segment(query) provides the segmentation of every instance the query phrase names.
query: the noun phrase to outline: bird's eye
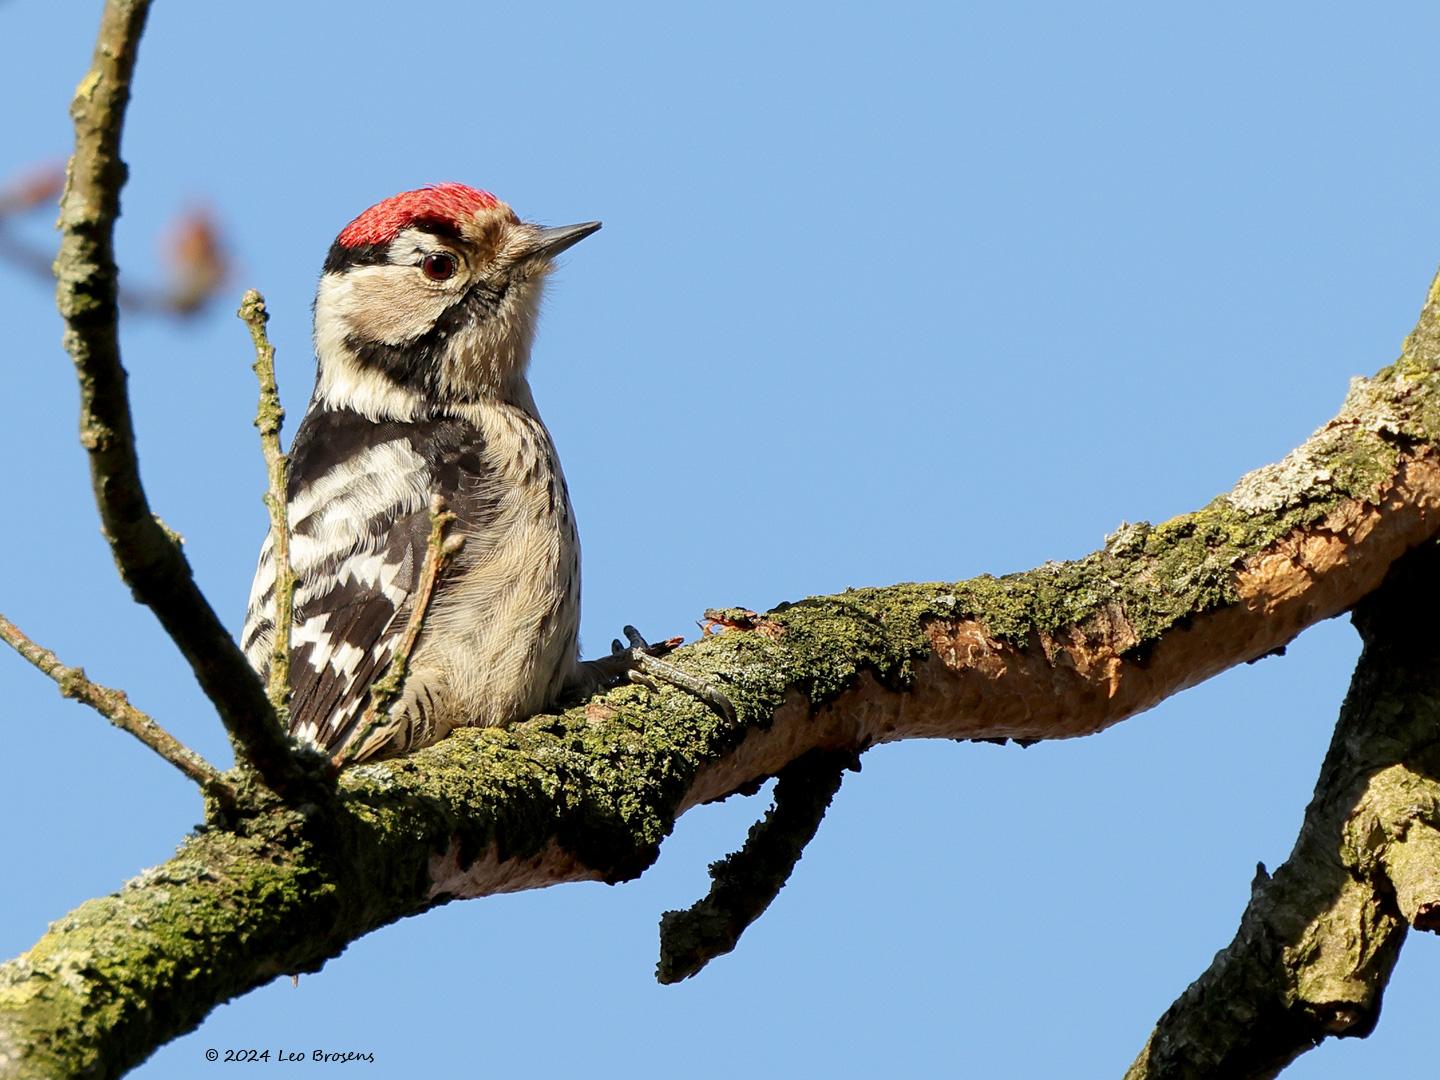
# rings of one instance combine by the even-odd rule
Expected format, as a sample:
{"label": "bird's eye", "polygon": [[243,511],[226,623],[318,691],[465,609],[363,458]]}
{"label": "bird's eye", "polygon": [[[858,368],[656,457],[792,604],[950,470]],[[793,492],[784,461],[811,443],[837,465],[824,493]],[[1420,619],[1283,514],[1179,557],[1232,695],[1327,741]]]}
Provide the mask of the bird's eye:
{"label": "bird's eye", "polygon": [[454,276],[458,264],[453,256],[445,253],[433,253],[425,255],[420,266],[426,277],[433,281],[444,281]]}

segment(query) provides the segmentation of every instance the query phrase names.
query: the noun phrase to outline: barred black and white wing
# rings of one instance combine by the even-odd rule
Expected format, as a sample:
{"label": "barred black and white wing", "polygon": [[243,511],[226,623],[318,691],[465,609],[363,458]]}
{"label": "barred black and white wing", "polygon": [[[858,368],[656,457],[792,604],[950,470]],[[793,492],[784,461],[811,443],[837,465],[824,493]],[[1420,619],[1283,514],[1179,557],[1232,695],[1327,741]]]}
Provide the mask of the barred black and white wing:
{"label": "barred black and white wing", "polygon": [[[409,424],[370,421],[350,411],[319,408],[307,414],[292,445],[289,502],[292,565],[296,586],[291,642],[291,732],[330,753],[338,750],[354,734],[368,702],[370,685],[385,672],[398,647],[420,579],[430,526],[428,505],[432,494],[444,495],[465,525],[475,506],[460,496],[476,482],[468,472],[482,468],[478,433],[452,420]],[[266,539],[253,585],[241,646],[262,676],[268,668],[274,635],[274,569],[271,545]]]}

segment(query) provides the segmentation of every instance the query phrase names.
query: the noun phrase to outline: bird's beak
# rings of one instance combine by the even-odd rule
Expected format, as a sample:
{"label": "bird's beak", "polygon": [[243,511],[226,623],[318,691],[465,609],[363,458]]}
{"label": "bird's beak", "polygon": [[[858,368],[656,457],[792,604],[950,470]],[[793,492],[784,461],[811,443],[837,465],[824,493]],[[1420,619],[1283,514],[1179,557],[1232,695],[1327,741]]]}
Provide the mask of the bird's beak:
{"label": "bird's beak", "polygon": [[523,254],[523,258],[552,258],[600,229],[602,222],[594,221],[574,225],[555,227],[539,227],[534,230],[533,240]]}

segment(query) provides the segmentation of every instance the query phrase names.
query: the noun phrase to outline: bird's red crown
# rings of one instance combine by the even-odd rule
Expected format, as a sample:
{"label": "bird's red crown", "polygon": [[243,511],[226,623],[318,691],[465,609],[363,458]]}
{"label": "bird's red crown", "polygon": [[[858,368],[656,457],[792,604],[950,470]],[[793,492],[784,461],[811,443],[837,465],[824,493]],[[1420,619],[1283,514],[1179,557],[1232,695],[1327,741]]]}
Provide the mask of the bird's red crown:
{"label": "bird's red crown", "polygon": [[361,213],[340,232],[336,242],[346,247],[388,243],[403,229],[418,222],[430,221],[456,223],[482,210],[493,209],[502,204],[491,193],[454,182],[446,182],[427,186],[395,195],[380,202]]}

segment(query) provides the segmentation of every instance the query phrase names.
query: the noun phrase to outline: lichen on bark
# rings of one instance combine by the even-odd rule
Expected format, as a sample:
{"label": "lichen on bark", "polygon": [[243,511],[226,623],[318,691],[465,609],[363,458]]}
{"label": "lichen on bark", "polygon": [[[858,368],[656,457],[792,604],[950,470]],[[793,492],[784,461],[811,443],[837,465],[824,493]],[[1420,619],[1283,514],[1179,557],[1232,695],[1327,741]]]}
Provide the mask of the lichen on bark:
{"label": "lichen on bark", "polygon": [[1005,577],[863,589],[781,605],[747,629],[717,633],[673,654],[676,664],[721,683],[738,711],[733,723],[681,692],[627,687],[572,709],[504,729],[464,730],[416,755],[350,770],[334,798],[296,807],[276,800],[240,820],[217,820],[184,844],[174,861],[56,923],[30,953],[0,969],[0,1027],[20,1075],[46,1076],[92,1067],[112,1076],[197,1022],[211,1006],[283,972],[314,970],[357,936],[446,900],[580,879],[621,880],[643,872],[685,808],[748,786],[815,747],[858,751],[875,742],[923,735],[1048,737],[1099,729],[1204,675],[1283,643],[1301,626],[1355,603],[1401,554],[1435,534],[1440,482],[1426,407],[1432,380],[1405,375],[1352,392],[1350,405],[1291,462],[1243,480],[1236,495],[1159,526],[1128,526],[1090,557]]}
{"label": "lichen on bark", "polygon": [[1429,625],[1429,614],[1440,601],[1440,549],[1432,542],[1399,562],[1383,587],[1359,605],[1354,619],[1366,643],[1294,849],[1274,875],[1259,872],[1235,939],[1166,1012],[1127,1075],[1128,1080],[1211,1077],[1258,1078],[1274,1076],[1293,1059],[1331,1036],[1365,1036],[1376,1025],[1385,987],[1410,925],[1433,930],[1429,917],[1440,903],[1436,817],[1440,794],[1440,645]]}
{"label": "lichen on bark", "polygon": [[[672,654],[675,664],[723,686],[737,713],[730,718],[673,689],[632,687],[505,729],[466,729],[412,756],[351,769],[333,784],[281,739],[268,699],[194,586],[176,541],[157,526],[140,486],[115,330],[114,266],[108,245],[124,174],[117,143],[144,0],[109,0],[94,64],[74,103],[78,145],[62,217],[59,300],[82,391],[82,442],[91,453],[96,495],[123,574],[179,643],[253,770],[226,775],[232,802],[208,801],[205,822],[170,861],[58,920],[28,953],[0,967],[0,1071],[13,1076],[118,1075],[221,1003],[282,973],[315,970],[362,934],[445,901],[582,879],[620,881],[643,872],[683,811],[753,785],[814,750],[858,754],[876,743],[907,738],[1055,738],[1094,733],[1222,669],[1276,651],[1307,625],[1347,610],[1375,590],[1393,564],[1440,532],[1440,296],[1435,285],[1397,363],[1353,387],[1340,414],[1282,462],[1256,471],[1201,509],[1165,522],[1124,524],[1091,556],[1003,577],[858,589],[782,605]],[[1394,588],[1366,609],[1375,620],[1358,680],[1291,865],[1258,877],[1236,944],[1160,1024],[1136,1073],[1189,1048],[1202,1068],[1244,1060],[1252,1070],[1283,1064],[1307,1038],[1369,1030],[1406,920],[1420,927],[1439,917],[1434,749],[1412,741],[1430,707],[1372,741],[1353,730],[1436,697],[1426,678],[1440,666],[1402,651],[1404,642],[1431,637],[1395,613],[1421,610]],[[1196,1021],[1229,1042],[1186,1038]]]}

